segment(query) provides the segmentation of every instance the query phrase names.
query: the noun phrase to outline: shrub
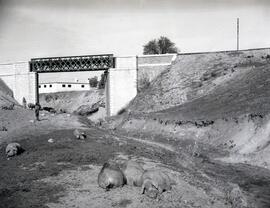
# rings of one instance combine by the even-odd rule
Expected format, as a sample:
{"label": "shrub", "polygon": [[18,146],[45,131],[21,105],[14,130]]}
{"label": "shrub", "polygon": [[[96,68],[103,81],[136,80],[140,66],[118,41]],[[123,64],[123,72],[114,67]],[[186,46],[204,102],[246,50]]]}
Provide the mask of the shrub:
{"label": "shrub", "polygon": [[1,126],[3,127],[0,127],[0,131],[8,131],[6,127],[5,126]]}
{"label": "shrub", "polygon": [[106,77],[104,72],[102,75],[101,73],[101,78],[98,84],[98,88],[100,89],[104,89],[105,87]]}
{"label": "shrub", "polygon": [[90,88],[91,87],[97,87],[98,83],[98,79],[96,75],[95,77],[89,79]]}
{"label": "shrub", "polygon": [[138,90],[139,92],[149,87],[150,85],[150,79],[147,75],[143,75],[141,79],[138,80]]}
{"label": "shrub", "polygon": [[8,104],[1,106],[1,109],[4,110],[14,110],[14,108],[15,104],[13,102],[12,104]]}

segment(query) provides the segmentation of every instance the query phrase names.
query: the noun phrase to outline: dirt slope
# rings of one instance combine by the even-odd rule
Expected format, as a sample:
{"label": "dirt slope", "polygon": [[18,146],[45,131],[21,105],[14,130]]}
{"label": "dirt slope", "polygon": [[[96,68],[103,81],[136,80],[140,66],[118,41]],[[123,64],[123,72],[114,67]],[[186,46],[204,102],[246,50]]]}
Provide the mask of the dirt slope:
{"label": "dirt slope", "polygon": [[[81,112],[93,111],[87,116],[90,120],[94,121],[98,121],[106,116],[105,101],[105,97],[104,90],[97,89],[93,90],[93,89],[89,91],[80,91],[62,92],[43,94],[40,95],[40,100],[41,106],[46,107],[51,107],[55,109],[58,113],[61,109],[68,113],[73,113],[78,114],[79,111],[81,116],[83,113]],[[94,109],[98,109],[97,111]]]}
{"label": "dirt slope", "polygon": [[0,109],[3,106],[12,104],[13,103],[17,103],[13,98],[13,93],[9,87],[4,83],[2,79],[0,79]]}
{"label": "dirt slope", "polygon": [[55,108],[57,110],[61,109],[65,109],[67,112],[71,113],[78,109],[80,106],[85,105],[90,105],[90,106],[98,102],[104,102],[104,91],[102,90],[91,90],[89,91],[79,91],[65,92],[61,92],[45,94],[41,94],[40,97],[40,102],[42,106],[51,107]]}
{"label": "dirt slope", "polygon": [[[149,88],[139,94],[131,104],[129,108],[133,111],[155,112],[181,105],[199,98],[209,101],[209,97],[204,97],[212,92],[221,97],[225,98],[221,101],[222,103],[225,99],[227,104],[236,99],[238,92],[242,92],[242,87],[245,92],[244,93],[248,93],[248,89],[252,89],[253,94],[263,91],[268,88],[263,83],[270,81],[264,76],[268,76],[267,70],[270,66],[270,49],[262,49],[260,50],[234,51],[210,53],[188,54],[179,55],[171,67],[154,80],[149,87]],[[244,98],[253,99],[255,98],[250,96],[247,97],[243,94],[242,98],[237,101],[245,102]],[[227,90],[228,86],[232,92],[224,95]],[[201,99],[199,103],[204,102]],[[218,108],[220,106],[212,105]]]}
{"label": "dirt slope", "polygon": [[238,162],[261,166],[270,169],[270,133],[269,129],[270,117],[270,49],[262,49],[260,50],[240,51],[180,55],[170,69],[162,74],[152,83],[148,89],[139,94],[129,106],[129,115],[122,116],[121,119],[116,118],[116,122],[112,122],[114,128],[118,126],[118,128],[136,132],[139,128],[142,132],[152,135],[162,135],[166,137],[173,137],[180,140],[188,140],[205,144],[226,152],[224,156],[218,158],[224,161],[234,163]]}

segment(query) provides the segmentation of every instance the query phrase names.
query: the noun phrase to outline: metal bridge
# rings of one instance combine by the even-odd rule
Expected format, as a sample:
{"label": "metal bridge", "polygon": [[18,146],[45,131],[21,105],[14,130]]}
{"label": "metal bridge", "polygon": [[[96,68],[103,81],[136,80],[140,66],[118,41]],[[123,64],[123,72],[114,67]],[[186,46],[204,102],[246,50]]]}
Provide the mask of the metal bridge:
{"label": "metal bridge", "polygon": [[40,73],[61,72],[84,71],[88,71],[107,70],[110,68],[114,68],[115,63],[114,59],[113,54],[104,54],[100,55],[96,55],[76,56],[58,57],[38,58],[34,58],[29,62],[30,66],[30,71]]}

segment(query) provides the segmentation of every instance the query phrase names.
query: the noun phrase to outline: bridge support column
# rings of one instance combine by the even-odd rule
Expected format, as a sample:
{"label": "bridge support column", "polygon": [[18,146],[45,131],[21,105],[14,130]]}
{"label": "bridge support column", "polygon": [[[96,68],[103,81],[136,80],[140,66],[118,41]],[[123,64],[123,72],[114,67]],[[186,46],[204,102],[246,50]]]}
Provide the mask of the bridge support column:
{"label": "bridge support column", "polygon": [[115,57],[115,68],[110,68],[108,73],[106,85],[106,100],[107,112],[107,116],[111,116],[116,115],[120,112],[125,109],[125,108],[129,103],[137,94],[137,59],[135,55],[130,57]]}
{"label": "bridge support column", "polygon": [[106,71],[105,76],[106,80],[105,85],[105,100],[106,98],[105,102],[106,112],[106,116],[110,116],[110,89],[109,82],[110,84],[109,77],[109,71]]}
{"label": "bridge support column", "polygon": [[36,71],[35,74],[35,103],[39,103],[39,75]]}

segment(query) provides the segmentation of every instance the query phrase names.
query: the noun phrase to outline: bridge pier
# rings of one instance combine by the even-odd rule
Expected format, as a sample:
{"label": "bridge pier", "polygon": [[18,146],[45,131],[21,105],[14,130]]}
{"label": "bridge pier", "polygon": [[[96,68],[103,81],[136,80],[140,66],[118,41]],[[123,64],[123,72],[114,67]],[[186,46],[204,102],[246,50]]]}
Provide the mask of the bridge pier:
{"label": "bridge pier", "polygon": [[106,96],[107,116],[111,116],[116,115],[120,112],[125,109],[125,108],[129,103],[137,94],[137,56],[129,56],[127,57],[115,57],[115,67],[108,70],[108,73],[106,85]]}
{"label": "bridge pier", "polygon": [[35,72],[34,71],[35,75],[35,103],[39,103],[39,73]]}

